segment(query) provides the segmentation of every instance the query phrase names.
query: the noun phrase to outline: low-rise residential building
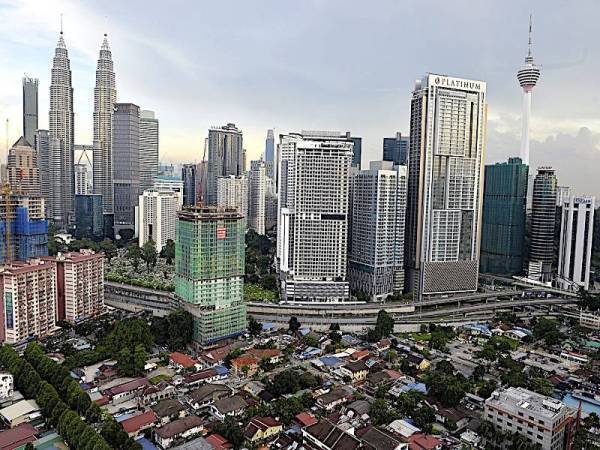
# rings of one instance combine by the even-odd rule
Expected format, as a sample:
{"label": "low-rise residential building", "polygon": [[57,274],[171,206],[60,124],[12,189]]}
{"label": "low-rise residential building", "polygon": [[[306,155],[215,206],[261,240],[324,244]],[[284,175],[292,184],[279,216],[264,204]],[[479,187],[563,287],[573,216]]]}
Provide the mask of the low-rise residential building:
{"label": "low-rise residential building", "polygon": [[316,404],[320,407],[326,411],[331,411],[339,405],[346,403],[348,399],[348,393],[344,389],[340,388],[335,388],[329,392],[319,396],[316,400]]}
{"label": "low-rise residential building", "polygon": [[192,415],[174,421],[162,427],[155,430],[155,437],[156,443],[164,449],[171,447],[177,440],[184,439],[200,434],[204,429],[204,422],[199,416]]}
{"label": "low-rise residential building", "polygon": [[233,396],[222,398],[215,401],[210,407],[211,413],[218,419],[222,421],[228,416],[239,416],[243,414],[245,409],[247,408],[248,404],[242,396],[238,395],[233,395]]}
{"label": "low-rise residential building", "polygon": [[12,428],[20,424],[29,422],[41,416],[41,409],[38,405],[35,400],[22,400],[0,410],[0,417],[5,424]]}
{"label": "low-rise residential building", "polygon": [[234,375],[239,376],[244,375],[250,377],[254,375],[258,372],[259,367],[260,359],[254,356],[250,355],[244,355],[231,360],[231,368]]}
{"label": "low-rise residential building", "polygon": [[175,399],[165,399],[156,404],[151,407],[151,409],[155,414],[161,425],[163,425],[177,419],[185,417],[187,415],[187,411],[182,403]]}
{"label": "low-rise residential building", "polygon": [[348,376],[353,383],[356,382],[366,380],[369,370],[365,361],[361,359],[355,362],[351,362],[340,368],[340,371],[346,376]]}
{"label": "low-rise residential building", "polygon": [[157,385],[148,386],[143,390],[138,398],[138,406],[146,406],[165,399],[177,397],[177,389],[172,385],[164,381],[160,381]]}
{"label": "low-rise residential building", "polygon": [[149,410],[145,412],[128,418],[122,421],[121,425],[126,433],[131,437],[135,437],[141,432],[145,430],[153,427],[157,421],[157,418],[153,410]]}
{"label": "low-rise residential building", "polygon": [[231,388],[222,384],[205,384],[193,391],[189,394],[188,403],[194,410],[198,410],[210,406],[216,401],[229,396],[233,393]]}
{"label": "low-rise residential building", "polygon": [[4,450],[12,450],[25,448],[27,444],[35,442],[39,433],[37,429],[30,424],[26,423],[22,423],[15,427],[0,432],[0,448]]}
{"label": "low-rise residential building", "polygon": [[177,369],[200,369],[200,364],[189,356],[179,352],[172,352],[169,357],[169,365]]}
{"label": "low-rise residential building", "polygon": [[108,397],[114,405],[125,402],[138,397],[149,384],[148,380],[145,378],[138,378],[110,388],[104,392],[104,395]]}
{"label": "low-rise residential building", "polygon": [[255,442],[268,439],[276,435],[281,432],[283,428],[280,422],[271,417],[260,417],[258,416],[251,419],[244,432],[244,437],[251,442]]}
{"label": "low-rise residential building", "polygon": [[582,310],[580,312],[580,316],[579,323],[580,321],[580,326],[596,330],[600,329],[600,312],[586,312]]}

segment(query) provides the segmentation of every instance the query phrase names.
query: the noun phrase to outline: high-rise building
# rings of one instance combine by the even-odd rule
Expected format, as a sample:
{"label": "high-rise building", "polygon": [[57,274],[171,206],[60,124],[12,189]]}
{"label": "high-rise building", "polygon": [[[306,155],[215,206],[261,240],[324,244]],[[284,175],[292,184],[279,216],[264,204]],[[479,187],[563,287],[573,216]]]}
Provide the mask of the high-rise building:
{"label": "high-rise building", "polygon": [[73,91],[71,79],[70,61],[68,57],[68,52],[61,32],[55,52],[51,74],[49,124],[49,178],[50,190],[48,200],[49,219],[61,226],[66,226],[74,217],[74,176],[73,172],[74,154],[74,128]]}
{"label": "high-rise building", "polygon": [[246,218],[248,215],[248,181],[246,176],[235,176],[231,175],[231,176],[217,178],[217,192],[216,203],[219,208],[235,209]]}
{"label": "high-rise building", "polygon": [[106,235],[104,228],[104,218],[102,204],[102,194],[88,194],[86,195],[76,195],[75,200],[75,237],[78,239],[86,238],[96,240],[100,240]]}
{"label": "high-rise building", "polygon": [[56,328],[56,266],[53,262],[33,259],[27,262],[12,262],[0,268],[0,296],[3,300],[0,304],[0,342],[11,344],[21,343],[32,336],[42,338],[52,334]]}
{"label": "high-rise building", "polygon": [[176,235],[177,212],[179,209],[179,200],[178,196],[175,192],[166,190],[147,190],[139,197],[138,218],[139,247],[141,247],[151,239],[156,245],[156,249],[159,253],[170,239],[175,241]]}
{"label": "high-rise building", "polygon": [[529,165],[529,134],[531,110],[532,89],[535,87],[540,76],[540,69],[534,62],[532,54],[532,23],[530,15],[529,28],[529,35],[528,54],[525,59],[525,63],[520,69],[517,74],[517,78],[523,91],[522,131],[521,154],[521,158],[524,164]]}
{"label": "high-rise building", "polygon": [[113,179],[115,159],[113,153],[113,116],[117,99],[115,77],[111,51],[105,34],[100,50],[96,73],[96,82],[94,92],[93,134],[93,185],[94,193],[102,195],[102,202],[105,214],[110,215],[114,214],[114,184]]}
{"label": "high-rise building", "polygon": [[45,200],[39,196],[31,196],[14,194],[0,195],[0,264],[16,260],[25,261],[31,258],[46,256],[48,252],[48,222],[45,218]]}
{"label": "high-rise building", "polygon": [[361,169],[362,147],[362,137],[352,137],[350,132],[345,133],[349,139],[353,142],[353,148],[352,167],[356,167],[360,170]]}
{"label": "high-rise building", "polygon": [[182,168],[183,192],[183,205],[188,206],[197,205],[197,196],[196,198],[197,190],[197,172],[195,164],[184,164]]}
{"label": "high-rise building", "polygon": [[559,284],[565,289],[577,291],[581,286],[585,291],[589,289],[594,221],[595,205],[595,198],[588,196],[572,197],[563,203],[562,213],[558,268]]}
{"label": "high-rise building", "polygon": [[383,139],[383,161],[392,161],[396,165],[406,165],[407,161],[409,141],[408,137],[403,137],[400,132],[396,132],[395,137]]}
{"label": "high-rise building", "polygon": [[556,205],[558,207],[563,207],[564,203],[569,201],[571,197],[571,188],[568,186],[557,186]]}
{"label": "high-rise building", "polygon": [[38,79],[25,76],[22,81],[23,91],[22,105],[23,121],[23,136],[30,145],[34,145],[35,134],[38,127]]}
{"label": "high-rise building", "polygon": [[191,313],[194,319],[194,339],[200,346],[209,345],[217,341],[242,334],[246,327],[246,308],[243,297],[243,281],[245,266],[245,222],[242,215],[234,210],[195,206],[185,208],[178,213],[175,270],[175,293],[182,301],[182,306]]}
{"label": "high-rise building", "polygon": [[[75,184],[75,195],[83,195],[77,193],[82,191],[86,194],[90,194],[93,193],[93,184],[92,186],[93,178],[93,155],[94,149],[93,145],[75,144],[74,149],[76,163],[74,168]],[[83,182],[83,176],[85,176],[85,184],[77,184]],[[79,170],[80,172],[78,181],[77,171]],[[76,167],[81,164],[84,167]],[[82,174],[85,168],[85,175]]]}
{"label": "high-rise building", "polygon": [[266,168],[265,162],[261,160],[255,161],[251,161],[251,165],[248,177],[248,217],[247,215],[248,228],[253,230],[259,234],[265,235],[265,218],[266,196],[267,183]]}
{"label": "high-rise building", "polygon": [[35,134],[33,146],[37,152],[37,159],[39,172],[40,188],[41,195],[46,201],[45,205],[46,209],[46,216],[49,216],[49,202],[51,190],[50,181],[50,148],[49,131],[47,130],[38,129]]}
{"label": "high-rise building", "polygon": [[477,289],[478,277],[481,212],[483,192],[483,161],[487,110],[486,82],[429,74],[416,83],[411,102],[411,123],[409,149],[408,190],[405,252],[408,290],[416,292],[420,300],[424,295],[473,291]]}
{"label": "high-rise building", "polygon": [[485,166],[485,171],[480,270],[485,273],[491,273],[507,275],[513,275],[521,273],[524,268],[526,217],[526,202],[528,171],[528,166],[522,163],[521,158],[509,158],[508,162]]}
{"label": "high-rise building", "polygon": [[534,180],[532,200],[532,207],[529,264],[528,276],[533,279],[544,282],[550,281],[552,277],[552,267],[554,260],[554,241],[556,213],[556,195],[557,181],[554,168],[546,167],[540,167]]}
{"label": "high-rise building", "polygon": [[8,152],[7,167],[8,183],[13,193],[24,195],[39,196],[41,193],[38,160],[37,153],[22,136],[12,147]]}
{"label": "high-rise building", "polygon": [[348,275],[351,291],[362,292],[372,301],[383,301],[390,295],[402,293],[404,286],[404,227],[406,208],[406,166],[395,166],[390,161],[373,161],[368,170],[362,170],[352,177],[352,217],[350,234],[351,244],[351,251],[348,258]]}
{"label": "high-rise building", "polygon": [[353,155],[353,142],[346,133],[317,131],[303,131],[280,136],[280,156],[278,172],[279,206],[278,219],[277,250],[282,296],[286,301],[323,301],[330,302],[349,300],[349,285],[347,279],[347,253],[350,171]]}
{"label": "high-rise building", "polygon": [[178,201],[178,210],[183,206],[183,194],[184,188],[183,181],[180,177],[176,176],[158,175],[154,180],[153,185],[153,189],[161,191],[165,190],[173,192],[177,195]]}
{"label": "high-rise building", "polygon": [[196,196],[197,204],[203,204],[205,200],[206,193],[207,177],[207,168],[208,164],[207,161],[202,161],[196,165]]}
{"label": "high-rise building", "polygon": [[231,175],[238,176],[243,175],[245,162],[244,159],[243,140],[242,131],[237,128],[234,124],[230,123],[221,127],[214,127],[209,130],[208,143],[207,191],[205,203],[209,205],[216,205],[217,198],[217,178]]}
{"label": "high-rise building", "polygon": [[75,324],[102,314],[104,307],[104,289],[103,285],[104,279],[104,255],[87,249],[83,249],[78,252],[71,252],[51,257],[41,258],[55,265],[56,269],[56,319]]}
{"label": "high-rise building", "polygon": [[159,143],[159,122],[153,111],[143,110],[140,113],[140,155],[139,159],[140,171],[140,188],[142,192],[153,187],[154,178],[158,175]]}
{"label": "high-rise building", "polygon": [[267,188],[267,193],[265,197],[265,230],[270,230],[277,226],[278,202],[278,198],[276,193],[271,191]]}
{"label": "high-rise building", "polygon": [[88,195],[88,172],[86,164],[75,164],[74,168],[75,182],[75,196],[84,195]]}
{"label": "high-rise building", "polygon": [[265,144],[264,159],[265,164],[266,162],[267,176],[271,178],[275,178],[275,147],[274,132],[272,128],[267,131],[267,136]]}
{"label": "high-rise building", "polygon": [[133,229],[135,222],[135,210],[140,192],[139,151],[139,106],[129,103],[115,103],[115,108],[113,116],[113,144],[112,142],[114,189],[114,227],[115,235],[122,229]]}

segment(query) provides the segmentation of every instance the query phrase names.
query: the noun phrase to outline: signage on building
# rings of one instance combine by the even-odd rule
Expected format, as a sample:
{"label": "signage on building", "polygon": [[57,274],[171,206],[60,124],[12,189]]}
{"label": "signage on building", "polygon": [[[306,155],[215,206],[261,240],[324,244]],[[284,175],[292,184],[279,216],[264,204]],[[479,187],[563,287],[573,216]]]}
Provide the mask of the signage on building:
{"label": "signage on building", "polygon": [[227,232],[226,227],[217,227],[216,234],[218,240],[222,240],[226,238],[227,234]]}
{"label": "signage on building", "polygon": [[435,76],[433,80],[433,84],[440,87],[456,88],[472,90],[482,90],[482,82],[477,81],[460,79],[443,76]]}

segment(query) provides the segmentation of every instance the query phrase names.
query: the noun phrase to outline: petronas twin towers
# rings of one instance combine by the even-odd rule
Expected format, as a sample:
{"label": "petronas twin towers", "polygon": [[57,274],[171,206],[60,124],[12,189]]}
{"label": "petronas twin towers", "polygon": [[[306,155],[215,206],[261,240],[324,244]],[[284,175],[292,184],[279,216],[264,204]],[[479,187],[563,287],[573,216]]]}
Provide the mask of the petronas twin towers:
{"label": "petronas twin towers", "polygon": [[[48,201],[49,219],[58,224],[64,226],[74,221],[74,119],[72,78],[67,48],[61,31],[55,52],[51,74],[49,124],[50,151],[49,160],[49,179],[50,195]],[[112,139],[112,118],[116,99],[115,76],[110,48],[105,33],[100,52],[96,74],[96,85],[94,90],[93,137],[93,179],[94,193],[102,195],[104,214],[113,214]]]}

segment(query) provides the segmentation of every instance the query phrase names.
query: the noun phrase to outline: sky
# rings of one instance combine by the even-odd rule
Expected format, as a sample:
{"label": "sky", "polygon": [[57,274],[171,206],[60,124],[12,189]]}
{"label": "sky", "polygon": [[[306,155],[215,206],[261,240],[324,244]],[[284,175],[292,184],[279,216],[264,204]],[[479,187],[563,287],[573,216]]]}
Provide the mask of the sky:
{"label": "sky", "polygon": [[[118,102],[136,102],[141,108],[155,111],[160,123],[160,159],[167,162],[201,161],[208,128],[232,122],[244,131],[244,145],[251,160],[261,156],[268,127],[277,134],[306,129],[349,131],[363,138],[363,166],[382,157],[382,139],[398,131],[408,135],[411,94],[415,80],[430,72],[486,81],[489,101],[486,163],[501,161],[519,154],[521,125],[521,91],[515,76],[526,54],[529,13],[533,14],[533,53],[543,73],[533,94],[531,137],[531,167],[551,165],[556,168],[559,184],[571,186],[575,194],[600,194],[597,172],[600,167],[600,43],[597,32],[600,2],[593,0],[564,1],[488,0],[421,1],[403,0],[319,0],[139,1],[0,0],[0,122],[9,121],[8,141],[11,145],[21,134],[21,79],[24,73],[40,79],[40,127],[47,128],[50,68],[63,14],[64,37],[69,51],[73,76],[76,144],[91,144],[93,101],[96,63],[103,35],[107,32],[115,66]],[[0,148],[4,150],[7,132],[2,126]]]}

